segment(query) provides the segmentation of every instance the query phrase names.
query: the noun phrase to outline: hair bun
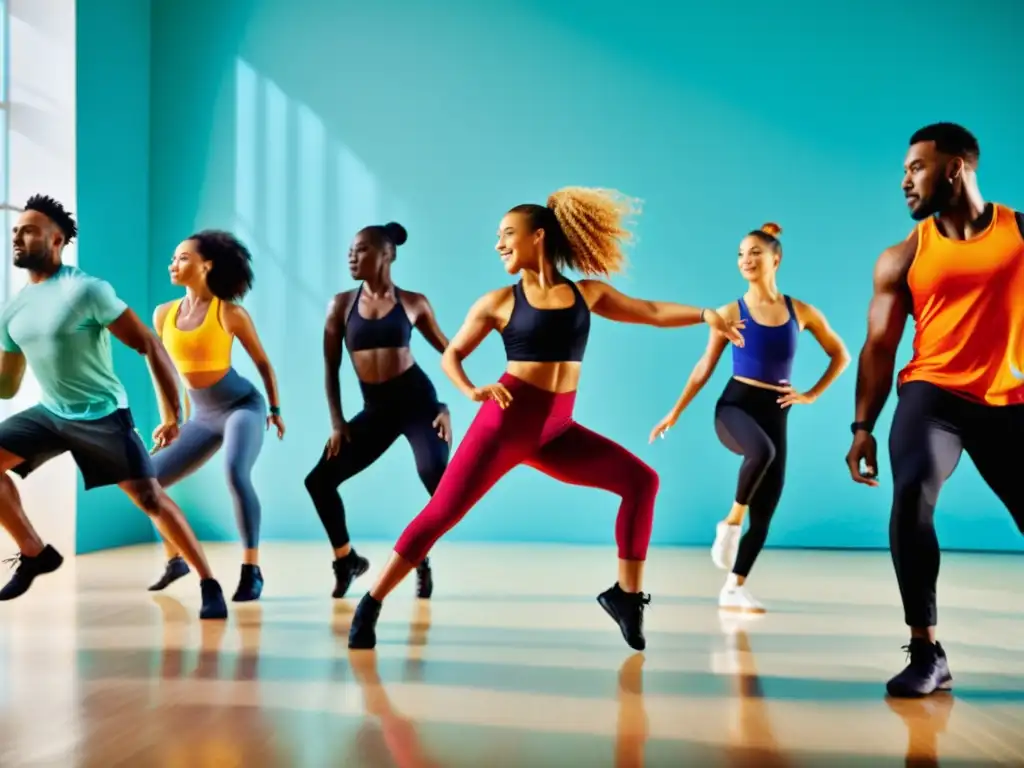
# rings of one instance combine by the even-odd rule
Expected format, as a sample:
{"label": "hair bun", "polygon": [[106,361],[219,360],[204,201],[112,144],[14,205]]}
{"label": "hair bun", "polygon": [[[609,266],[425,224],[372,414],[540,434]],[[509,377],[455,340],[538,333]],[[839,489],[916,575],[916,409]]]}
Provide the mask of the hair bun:
{"label": "hair bun", "polygon": [[773,237],[778,238],[781,234],[783,230],[777,223],[769,222],[762,225],[761,231]]}
{"label": "hair bun", "polygon": [[382,227],[384,231],[395,246],[401,246],[407,241],[408,233],[404,226],[396,222],[389,222]]}

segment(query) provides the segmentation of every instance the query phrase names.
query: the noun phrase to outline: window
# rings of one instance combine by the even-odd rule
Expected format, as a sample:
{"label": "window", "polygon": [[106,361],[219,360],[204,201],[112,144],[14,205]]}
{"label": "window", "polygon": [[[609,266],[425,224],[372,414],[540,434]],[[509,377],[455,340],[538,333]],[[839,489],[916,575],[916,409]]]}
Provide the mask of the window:
{"label": "window", "polygon": [[9,135],[9,47],[8,43],[9,27],[9,0],[0,0],[0,225],[4,226],[2,253],[0,267],[0,303],[6,302],[9,286],[9,266],[12,258],[10,237],[9,236],[12,209],[8,200],[9,190],[8,175],[9,165],[8,161]]}

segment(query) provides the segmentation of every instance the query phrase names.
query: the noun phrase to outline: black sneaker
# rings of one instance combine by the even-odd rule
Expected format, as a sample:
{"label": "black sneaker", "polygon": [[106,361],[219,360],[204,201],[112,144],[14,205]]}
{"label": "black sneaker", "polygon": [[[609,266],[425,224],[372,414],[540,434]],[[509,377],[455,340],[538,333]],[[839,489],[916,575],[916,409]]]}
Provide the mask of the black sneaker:
{"label": "black sneaker", "polygon": [[373,649],[376,644],[376,635],[375,630],[382,605],[367,592],[360,601],[354,612],[350,628],[348,645],[349,649]]}
{"label": "black sneaker", "polygon": [[51,545],[46,545],[37,556],[29,557],[20,553],[2,561],[9,564],[16,570],[8,583],[0,592],[0,601],[12,600],[27,592],[36,577],[56,571],[63,564],[63,557]]}
{"label": "black sneaker", "polygon": [[433,591],[433,583],[431,567],[430,568],[429,558],[425,558],[416,570],[417,578],[417,598],[422,599],[430,599]]}
{"label": "black sneaker", "polygon": [[626,593],[617,584],[598,596],[597,600],[611,618],[617,622],[624,638],[630,647],[638,651],[644,651],[646,643],[643,631],[643,614],[645,607],[651,602],[651,597],[641,592],[637,593]]}
{"label": "black sneaker", "polygon": [[227,618],[227,608],[221,586],[213,577],[200,581],[202,600],[202,605],[199,616],[201,620],[222,620]]}
{"label": "black sneaker", "polygon": [[351,586],[353,580],[366,573],[369,567],[369,562],[366,558],[359,556],[353,548],[345,557],[337,558],[333,564],[336,581],[336,585],[331,597],[338,599],[344,598]]}
{"label": "black sneaker", "polygon": [[190,573],[190,568],[184,559],[180,555],[172,558],[166,563],[164,572],[160,578],[147,589],[150,591],[162,591],[171,584]]}
{"label": "black sneaker", "polygon": [[908,646],[902,646],[907,655],[909,663],[905,669],[888,681],[887,692],[890,696],[898,698],[918,698],[927,696],[937,691],[947,691],[952,689],[952,679],[945,652],[939,643],[932,644],[926,639],[912,638]]}
{"label": "black sneaker", "polygon": [[260,598],[264,584],[264,580],[259,565],[243,564],[241,567],[241,574],[239,582],[231,601],[238,602],[256,601]]}

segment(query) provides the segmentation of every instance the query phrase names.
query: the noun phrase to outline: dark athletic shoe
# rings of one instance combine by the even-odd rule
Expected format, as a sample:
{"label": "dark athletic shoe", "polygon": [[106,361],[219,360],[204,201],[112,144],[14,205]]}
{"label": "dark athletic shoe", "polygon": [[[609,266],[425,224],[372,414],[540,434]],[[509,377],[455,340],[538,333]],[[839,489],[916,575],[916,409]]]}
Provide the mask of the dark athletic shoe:
{"label": "dark athletic shoe", "polygon": [[382,605],[367,592],[360,601],[354,612],[349,635],[348,648],[353,649],[373,649],[376,644],[376,635],[375,630]]}
{"label": "dark athletic shoe", "polygon": [[171,584],[190,573],[190,568],[184,559],[180,556],[175,556],[169,560],[166,564],[164,572],[160,578],[147,589],[150,591],[162,591]]}
{"label": "dark athletic shoe", "polygon": [[601,606],[618,625],[627,644],[636,651],[643,651],[646,646],[646,642],[643,631],[643,613],[645,608],[651,601],[651,596],[643,593],[625,593],[617,583],[613,587],[598,596],[597,600]]}
{"label": "dark athletic shoe", "polygon": [[201,581],[202,606],[199,615],[201,620],[222,620],[227,618],[227,607],[221,586],[215,579],[209,578]]}
{"label": "dark athletic shoe", "polygon": [[947,691],[952,689],[952,678],[945,652],[939,643],[932,644],[925,639],[912,638],[908,646],[902,646],[910,662],[905,669],[887,682],[887,694],[896,698],[920,698],[939,691]]}
{"label": "dark athletic shoe", "polygon": [[430,599],[433,591],[433,585],[432,572],[429,561],[429,558],[425,558],[416,570],[417,578],[417,598],[422,599]]}
{"label": "dark athletic shoe", "polygon": [[0,592],[0,602],[15,599],[28,591],[36,577],[56,571],[63,564],[63,557],[51,545],[46,545],[37,556],[29,557],[20,553],[2,561],[11,564],[15,571],[10,581]]}
{"label": "dark athletic shoe", "polygon": [[369,562],[366,558],[359,556],[353,548],[346,556],[335,560],[333,565],[336,581],[336,585],[331,597],[338,599],[344,598],[351,586],[353,580],[366,573],[369,567]]}
{"label": "dark athletic shoe", "polygon": [[259,565],[243,564],[241,567],[241,574],[239,582],[231,601],[238,602],[246,602],[259,600],[264,584],[264,579]]}

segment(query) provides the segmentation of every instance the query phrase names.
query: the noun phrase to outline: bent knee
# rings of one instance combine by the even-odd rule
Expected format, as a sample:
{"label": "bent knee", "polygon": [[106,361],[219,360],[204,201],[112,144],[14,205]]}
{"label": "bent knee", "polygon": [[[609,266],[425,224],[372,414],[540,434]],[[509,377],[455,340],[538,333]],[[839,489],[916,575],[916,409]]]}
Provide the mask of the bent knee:
{"label": "bent knee", "polygon": [[308,492],[312,494],[324,488],[326,483],[326,479],[321,464],[317,464],[305,477],[304,484]]}
{"label": "bent knee", "polygon": [[762,471],[767,470],[776,459],[777,455],[777,450],[774,444],[769,441],[754,444],[744,456],[747,460],[758,467]]}
{"label": "bent knee", "polygon": [[0,474],[7,476],[7,473],[22,464],[26,461],[12,452],[0,447]]}
{"label": "bent knee", "polygon": [[625,481],[619,489],[620,495],[625,496],[648,498],[653,498],[657,493],[660,487],[660,477],[656,470],[638,459],[624,478]]}
{"label": "bent knee", "polygon": [[237,491],[243,491],[252,488],[251,472],[249,470],[235,467],[229,467],[227,471],[227,481],[231,489]]}
{"label": "bent knee", "polygon": [[931,519],[938,496],[940,484],[925,478],[910,477],[897,479],[894,484],[893,497],[892,517],[897,520],[922,519]]}
{"label": "bent knee", "polygon": [[149,516],[156,517],[160,515],[164,507],[164,502],[167,497],[165,490],[154,480],[143,484],[134,484],[127,489],[136,505]]}

